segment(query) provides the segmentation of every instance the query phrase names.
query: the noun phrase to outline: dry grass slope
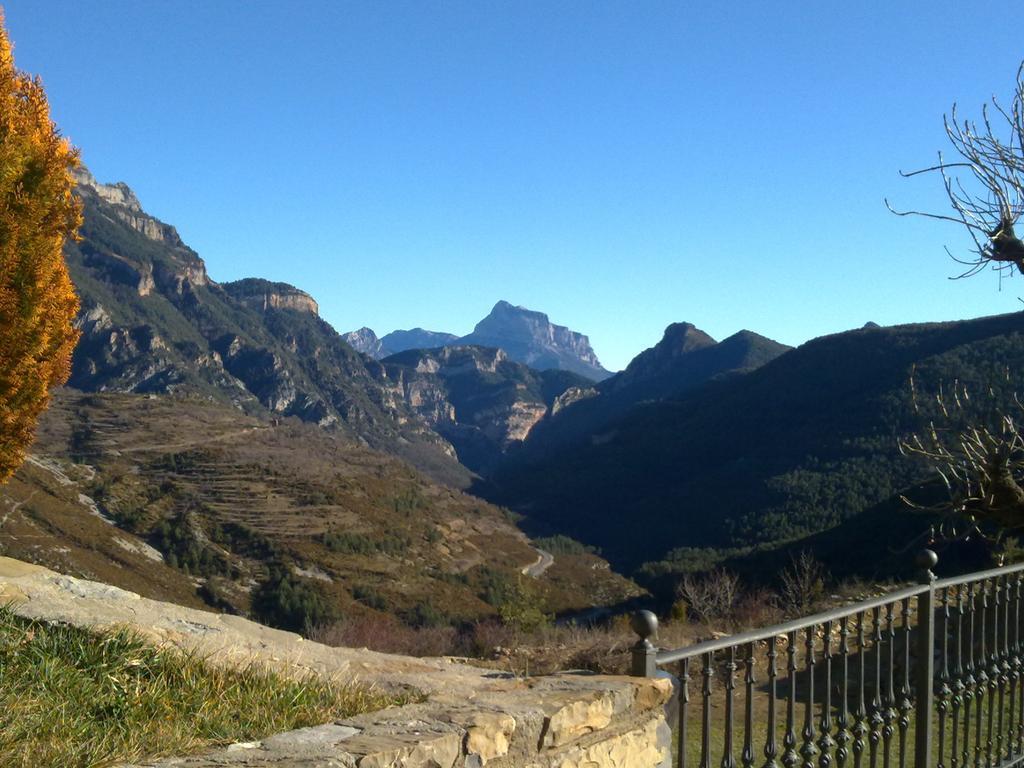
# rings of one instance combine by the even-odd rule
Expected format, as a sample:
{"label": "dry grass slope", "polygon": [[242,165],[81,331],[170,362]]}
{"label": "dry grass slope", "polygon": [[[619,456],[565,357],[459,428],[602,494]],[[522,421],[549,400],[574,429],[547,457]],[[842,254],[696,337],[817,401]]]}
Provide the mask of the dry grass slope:
{"label": "dry grass slope", "polygon": [[[499,508],[429,480],[402,462],[294,419],[267,421],[197,398],[119,394],[85,394],[69,390],[60,392],[41,426],[33,458],[0,493],[0,553],[181,604],[209,605],[232,612],[249,613],[253,597],[276,571],[322,594],[337,613],[351,619],[380,615],[397,616],[411,624],[472,622],[495,614],[495,606],[485,601],[487,583],[519,579],[519,570],[537,557],[529,542]],[[637,588],[609,571],[597,557],[584,563],[566,556],[541,580],[550,610],[581,609],[596,599],[622,599]]]}

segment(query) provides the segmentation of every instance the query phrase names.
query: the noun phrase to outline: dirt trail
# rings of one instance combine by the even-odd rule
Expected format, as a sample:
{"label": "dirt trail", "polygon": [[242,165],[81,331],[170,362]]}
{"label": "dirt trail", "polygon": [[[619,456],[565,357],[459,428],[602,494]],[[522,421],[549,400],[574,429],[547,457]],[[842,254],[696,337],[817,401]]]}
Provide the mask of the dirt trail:
{"label": "dirt trail", "polygon": [[[4,526],[11,515],[15,513],[19,508],[31,500],[38,492],[38,489],[32,491],[29,495],[20,501],[13,503],[9,510],[5,513],[0,521],[0,529]],[[7,499],[13,501],[10,496],[6,496]],[[16,537],[11,536],[11,540]]]}
{"label": "dirt trail", "polygon": [[233,431],[210,437],[205,437],[182,441],[175,443],[166,443],[143,445],[124,446],[117,449],[122,452],[149,451],[177,451],[201,445],[205,445],[215,442],[221,442],[269,428],[270,427],[251,427]]}
{"label": "dirt trail", "polygon": [[521,569],[522,574],[536,578],[540,577],[549,568],[554,564],[554,556],[550,553],[544,550],[538,548],[534,548],[538,555],[538,559],[532,564],[526,566]]}

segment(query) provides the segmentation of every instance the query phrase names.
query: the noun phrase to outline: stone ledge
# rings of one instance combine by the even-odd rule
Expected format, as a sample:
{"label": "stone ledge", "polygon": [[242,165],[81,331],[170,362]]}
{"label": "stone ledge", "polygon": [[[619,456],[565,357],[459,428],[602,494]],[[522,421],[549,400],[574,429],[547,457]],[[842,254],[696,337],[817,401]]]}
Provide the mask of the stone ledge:
{"label": "stone ledge", "polygon": [[673,693],[670,680],[571,674],[522,679],[446,659],[419,659],[357,649],[329,647],[237,617],[196,610],[143,598],[133,593],[0,557],[0,600],[10,601],[19,615],[98,629],[126,626],[155,641],[196,651],[216,662],[230,664],[261,663],[289,675],[317,674],[344,682],[368,683],[386,690],[414,689],[425,694],[425,702],[370,713],[335,723],[278,734],[258,742],[233,745],[196,756],[166,759],[134,766],[209,768],[216,766],[276,766],[280,768],[392,768],[468,768],[526,766],[537,768],[656,768],[667,759],[672,737],[665,722],[664,707]]}

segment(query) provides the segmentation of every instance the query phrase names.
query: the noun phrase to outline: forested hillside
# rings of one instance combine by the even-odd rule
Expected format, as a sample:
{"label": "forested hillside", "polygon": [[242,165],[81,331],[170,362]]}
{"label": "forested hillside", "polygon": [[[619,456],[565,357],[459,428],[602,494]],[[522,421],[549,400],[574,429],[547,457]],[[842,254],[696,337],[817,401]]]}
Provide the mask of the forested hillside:
{"label": "forested hillside", "polygon": [[[816,339],[743,376],[713,382],[679,398],[638,406],[598,434],[574,443],[537,462],[524,461],[504,467],[486,492],[524,513],[535,530],[557,530],[599,547],[618,567],[629,568],[664,557],[669,550],[682,547],[736,550],[798,538],[839,524],[928,476],[931,471],[925,464],[899,455],[898,439],[924,427],[932,413],[928,395],[958,380],[977,393],[994,386],[997,400],[1012,403],[1013,378],[1005,373],[1024,370],[1024,315],[1013,314],[960,322],[864,329]],[[910,384],[913,375],[922,410],[915,409]]]}

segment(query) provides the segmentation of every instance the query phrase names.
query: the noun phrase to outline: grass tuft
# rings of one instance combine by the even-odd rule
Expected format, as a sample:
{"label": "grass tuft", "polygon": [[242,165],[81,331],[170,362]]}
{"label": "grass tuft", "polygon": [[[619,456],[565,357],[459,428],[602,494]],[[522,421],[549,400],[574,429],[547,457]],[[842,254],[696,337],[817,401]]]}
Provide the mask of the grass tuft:
{"label": "grass tuft", "polygon": [[217,667],[193,653],[153,646],[127,630],[96,632],[59,624],[48,624],[19,617],[8,607],[0,607],[0,766],[81,768],[190,752],[212,745],[259,739],[278,732],[318,724],[405,702],[369,688],[338,684],[311,677],[296,681],[257,664],[244,668]]}

